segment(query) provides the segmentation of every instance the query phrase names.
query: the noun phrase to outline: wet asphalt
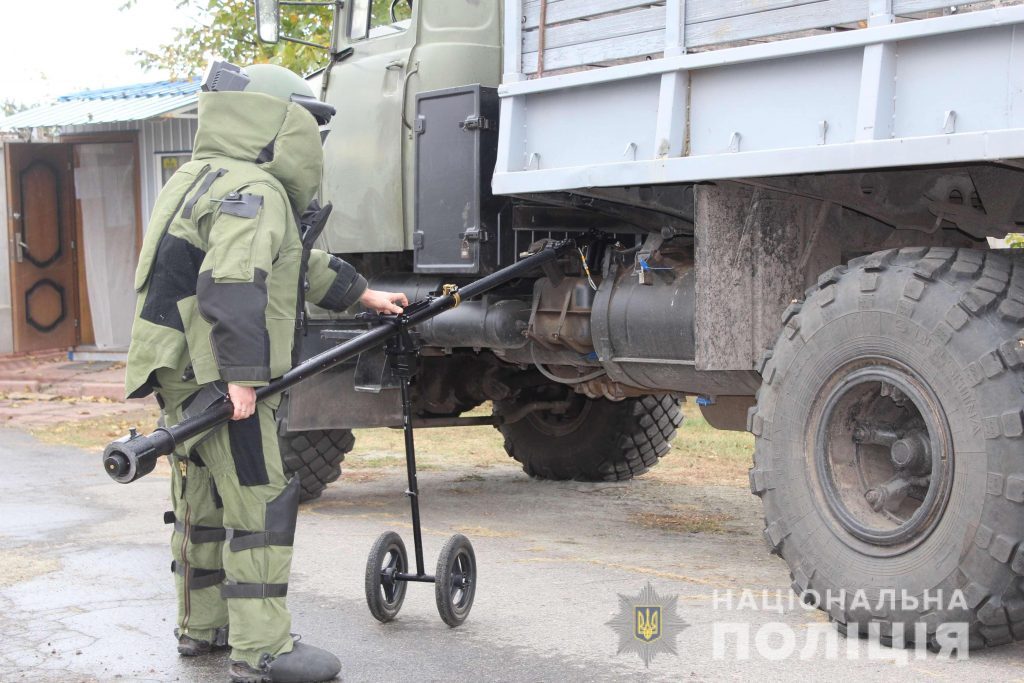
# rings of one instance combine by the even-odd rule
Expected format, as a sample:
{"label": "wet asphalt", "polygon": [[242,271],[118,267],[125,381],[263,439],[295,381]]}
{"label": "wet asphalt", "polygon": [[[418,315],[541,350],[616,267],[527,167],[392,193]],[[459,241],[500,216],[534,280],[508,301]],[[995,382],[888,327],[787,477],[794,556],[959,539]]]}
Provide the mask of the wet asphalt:
{"label": "wet asphalt", "polygon": [[[342,658],[345,681],[472,681],[815,680],[854,677],[858,680],[1024,680],[1024,643],[975,654],[967,661],[943,661],[932,655],[898,661],[860,642],[839,641],[839,657],[807,645],[810,633],[829,629],[817,613],[802,611],[726,610],[720,597],[727,589],[786,594],[789,579],[784,563],[764,551],[757,500],[742,490],[719,487],[681,487],[643,479],[624,486],[534,482],[509,466],[421,472],[426,558],[429,571],[446,537],[458,530],[473,539],[480,568],[477,599],[467,623],[451,630],[438,619],[432,585],[410,585],[401,615],[391,624],[379,624],[367,612],[362,589],[366,554],[379,532],[397,529],[412,549],[401,468],[397,467],[335,483],[320,500],[302,507],[288,601],[295,629],[307,642],[330,649]],[[227,654],[182,660],[173,648],[174,598],[169,568],[168,531],[160,518],[166,506],[167,477],[159,472],[129,486],[116,485],[101,472],[98,454],[41,444],[21,432],[0,429],[0,681],[226,681]],[[619,635],[607,623],[620,613],[620,594],[634,599],[648,581],[661,597],[676,597],[683,626],[674,629],[675,653],[662,650],[647,665],[633,652],[618,653]],[[725,622],[755,634],[766,625],[794,633],[799,651],[776,661],[774,645],[740,658],[732,646],[716,653],[714,633]],[[727,512],[734,518],[724,534],[697,534],[659,527],[656,515],[682,506]]]}

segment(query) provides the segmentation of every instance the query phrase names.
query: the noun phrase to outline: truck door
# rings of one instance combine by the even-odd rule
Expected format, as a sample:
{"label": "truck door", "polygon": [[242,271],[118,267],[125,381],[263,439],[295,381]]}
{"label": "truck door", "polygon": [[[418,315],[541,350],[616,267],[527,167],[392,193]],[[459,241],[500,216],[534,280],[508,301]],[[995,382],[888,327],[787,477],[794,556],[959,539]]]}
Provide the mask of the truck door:
{"label": "truck door", "polygon": [[325,178],[322,190],[323,198],[333,202],[332,226],[325,233],[328,248],[335,253],[374,251],[399,251],[408,249],[403,208],[403,145],[410,132],[403,122],[408,103],[415,103],[415,93],[409,80],[415,77],[415,66],[409,62],[417,33],[415,16],[409,18],[409,7],[404,1],[396,4],[398,22],[391,23],[386,11],[374,13],[371,0],[353,0],[340,21],[337,48],[351,48],[351,55],[340,59],[326,73],[326,100],[337,108],[325,146]]}
{"label": "truck door", "polygon": [[9,143],[5,146],[6,172],[8,180],[9,234],[11,249],[11,286],[14,348],[16,352],[68,347],[76,345],[77,296],[74,245],[74,193],[71,148],[68,144]]}

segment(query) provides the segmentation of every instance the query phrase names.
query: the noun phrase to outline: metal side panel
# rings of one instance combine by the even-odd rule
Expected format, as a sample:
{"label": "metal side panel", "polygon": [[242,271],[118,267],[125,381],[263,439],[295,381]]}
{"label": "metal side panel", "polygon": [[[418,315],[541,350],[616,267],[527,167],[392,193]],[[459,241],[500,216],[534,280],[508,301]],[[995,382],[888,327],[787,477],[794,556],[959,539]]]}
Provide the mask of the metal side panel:
{"label": "metal side panel", "polygon": [[1024,6],[1015,6],[891,24],[881,21],[862,29],[689,54],[537,79],[509,79],[501,86],[502,112],[513,124],[501,130],[493,189],[496,195],[564,191],[578,188],[641,185],[1000,160],[1024,158]]}
{"label": "metal side panel", "polygon": [[621,83],[596,85],[588,89],[536,94],[529,99],[525,108],[525,129],[529,145],[526,163],[531,170],[629,161],[654,157],[654,130],[657,119],[660,76],[633,79]]}
{"label": "metal side panel", "polygon": [[488,210],[490,177],[496,150],[498,111],[496,89],[474,85],[419,94],[417,98],[416,136],[416,180],[415,225],[413,236],[415,273],[481,274],[493,269],[496,237]]}
{"label": "metal side panel", "polygon": [[989,29],[936,37],[930,40],[907,41],[898,45],[895,73],[895,105],[893,109],[895,137],[915,137],[943,132],[960,133],[1024,127],[1024,45],[1024,25]]}
{"label": "metal side panel", "polygon": [[853,142],[862,57],[861,50],[852,49],[819,55],[740,64],[727,68],[702,70],[691,73],[690,110],[690,154],[694,156],[743,151],[811,147],[832,142]]}
{"label": "metal side panel", "polygon": [[289,392],[288,427],[293,431],[320,429],[363,428],[401,425],[401,404],[399,391],[387,390],[374,393],[359,392],[354,389],[355,366],[347,366],[339,370],[326,372],[303,381]]}

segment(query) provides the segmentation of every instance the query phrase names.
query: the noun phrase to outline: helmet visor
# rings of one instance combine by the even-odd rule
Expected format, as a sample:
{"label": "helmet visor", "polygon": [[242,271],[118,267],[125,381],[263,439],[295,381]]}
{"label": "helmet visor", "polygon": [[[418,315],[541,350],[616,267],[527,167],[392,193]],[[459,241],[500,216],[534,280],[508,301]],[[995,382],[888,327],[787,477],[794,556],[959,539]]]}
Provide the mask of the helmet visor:
{"label": "helmet visor", "polygon": [[336,112],[336,108],[315,98],[297,93],[291,95],[290,101],[298,104],[311,113],[317,121],[318,125],[323,126],[328,124]]}

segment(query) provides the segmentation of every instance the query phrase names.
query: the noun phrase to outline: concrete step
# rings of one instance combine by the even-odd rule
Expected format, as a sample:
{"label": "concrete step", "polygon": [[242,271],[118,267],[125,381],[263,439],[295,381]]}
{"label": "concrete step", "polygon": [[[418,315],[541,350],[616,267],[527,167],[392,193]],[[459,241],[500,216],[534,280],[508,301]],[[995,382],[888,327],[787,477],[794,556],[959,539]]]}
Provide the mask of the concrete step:
{"label": "concrete step", "polygon": [[40,385],[38,381],[31,379],[22,378],[18,379],[0,379],[0,393],[16,393],[20,392],[33,393],[39,393]]}
{"label": "concrete step", "polygon": [[69,360],[65,353],[46,353],[27,356],[0,356],[0,393],[34,393],[65,397],[95,397],[118,401],[124,401],[124,364],[112,359],[97,361]]}

